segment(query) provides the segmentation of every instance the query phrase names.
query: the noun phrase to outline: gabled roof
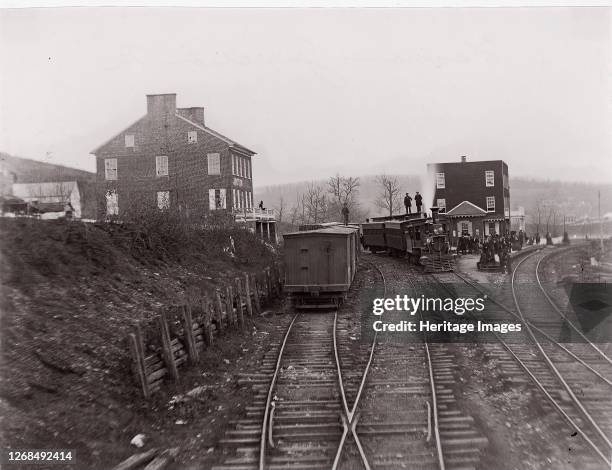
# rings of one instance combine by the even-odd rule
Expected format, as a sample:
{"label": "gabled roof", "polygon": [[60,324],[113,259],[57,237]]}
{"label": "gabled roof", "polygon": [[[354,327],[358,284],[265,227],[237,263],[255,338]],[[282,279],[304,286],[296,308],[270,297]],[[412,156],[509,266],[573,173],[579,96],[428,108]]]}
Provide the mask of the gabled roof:
{"label": "gabled roof", "polygon": [[221,134],[207,127],[192,121],[177,113],[176,116],[186,122],[201,130],[208,133],[213,136],[216,137],[225,142],[231,147],[237,150],[254,155],[257,153]]}
{"label": "gabled roof", "polygon": [[450,210],[446,212],[446,216],[464,216],[468,217],[473,216],[479,216],[486,215],[488,212],[469,201],[464,201],[459,204]]}
{"label": "gabled roof", "polygon": [[[232,148],[239,152],[241,152],[251,156],[257,153],[223,135],[207,127],[192,121],[176,112],[174,116],[205,132],[225,142]],[[137,120],[120,132],[92,151],[90,153],[95,155],[105,146],[124,133],[128,129],[136,125],[142,120],[147,118],[147,114]]]}

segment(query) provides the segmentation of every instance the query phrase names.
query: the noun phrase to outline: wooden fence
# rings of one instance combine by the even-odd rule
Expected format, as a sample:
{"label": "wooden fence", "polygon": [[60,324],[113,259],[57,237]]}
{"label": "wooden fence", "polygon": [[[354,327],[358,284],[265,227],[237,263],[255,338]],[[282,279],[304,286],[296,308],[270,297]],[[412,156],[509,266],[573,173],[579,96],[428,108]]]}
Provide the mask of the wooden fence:
{"label": "wooden fence", "polygon": [[245,274],[234,279],[232,283],[208,292],[196,301],[188,301],[174,309],[174,314],[170,313],[171,308],[163,308],[155,318],[155,324],[148,328],[146,338],[141,325],[137,324],[128,337],[132,367],[136,380],[146,399],[159,390],[163,381],[169,379],[175,381],[179,379],[179,368],[185,364],[198,364],[200,351],[211,346],[218,337],[232,331],[242,332],[245,328],[245,318],[261,313],[264,306],[281,293],[282,287],[281,272],[278,264],[264,269],[260,274]]}

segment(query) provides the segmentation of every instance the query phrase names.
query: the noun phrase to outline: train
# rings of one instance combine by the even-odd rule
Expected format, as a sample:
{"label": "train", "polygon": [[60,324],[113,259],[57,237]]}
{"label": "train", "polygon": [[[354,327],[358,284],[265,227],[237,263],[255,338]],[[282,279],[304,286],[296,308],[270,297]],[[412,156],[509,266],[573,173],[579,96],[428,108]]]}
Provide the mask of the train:
{"label": "train", "polygon": [[431,218],[424,213],[409,214],[398,216],[373,218],[361,225],[363,247],[374,253],[386,252],[393,256],[407,258],[410,263],[423,266],[426,272],[453,271],[455,266],[455,257],[451,252],[448,231],[449,224],[442,214],[438,214],[437,208],[432,208]]}
{"label": "train", "polygon": [[336,309],[346,298],[358,266],[360,247],[359,227],[355,225],[343,225],[336,223],[327,223],[300,227],[300,231],[283,234],[285,269],[284,291],[288,293],[293,306],[299,309]]}

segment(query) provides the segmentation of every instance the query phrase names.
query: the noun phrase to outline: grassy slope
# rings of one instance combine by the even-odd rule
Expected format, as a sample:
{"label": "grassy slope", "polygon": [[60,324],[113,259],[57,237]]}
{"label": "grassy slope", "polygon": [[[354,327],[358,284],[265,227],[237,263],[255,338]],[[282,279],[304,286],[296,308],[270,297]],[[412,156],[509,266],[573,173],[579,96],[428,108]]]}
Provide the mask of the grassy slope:
{"label": "grassy slope", "polygon": [[[156,242],[155,250],[146,247],[146,242],[127,229],[115,226],[23,219],[0,219],[2,270],[1,317],[2,347],[0,401],[2,420],[2,444],[14,447],[55,447],[76,448],[89,465],[108,452],[108,446],[129,440],[130,425],[137,416],[135,404],[141,402],[130,372],[126,336],[133,321],[150,319],[161,305],[177,304],[186,297],[197,298],[203,290],[222,282],[224,276],[233,277],[242,271],[258,269],[272,258],[270,251],[249,233],[241,230],[213,232],[187,245],[173,246],[166,240]],[[236,244],[236,257],[232,258],[223,251],[231,232]]]}

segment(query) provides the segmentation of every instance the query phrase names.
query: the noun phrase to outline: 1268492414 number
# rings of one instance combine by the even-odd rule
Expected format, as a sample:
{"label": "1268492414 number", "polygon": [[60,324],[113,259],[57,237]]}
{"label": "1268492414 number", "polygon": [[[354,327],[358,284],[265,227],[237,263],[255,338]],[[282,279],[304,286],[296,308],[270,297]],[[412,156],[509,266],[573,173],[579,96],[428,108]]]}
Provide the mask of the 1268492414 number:
{"label": "1268492414 number", "polygon": [[32,464],[72,464],[76,464],[76,455],[75,450],[69,449],[5,449],[2,453],[2,464],[9,464],[14,463],[25,464],[23,463]]}

